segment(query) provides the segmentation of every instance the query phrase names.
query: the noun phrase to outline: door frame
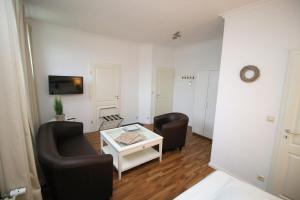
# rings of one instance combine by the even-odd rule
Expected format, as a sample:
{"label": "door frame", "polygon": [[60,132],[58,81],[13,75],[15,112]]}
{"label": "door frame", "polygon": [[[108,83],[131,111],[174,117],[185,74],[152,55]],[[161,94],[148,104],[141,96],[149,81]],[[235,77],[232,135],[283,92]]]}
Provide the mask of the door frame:
{"label": "door frame", "polygon": [[[96,93],[95,91],[96,87],[95,82],[95,69],[100,68],[116,68],[120,71],[119,72],[118,76],[119,78],[118,92],[120,97],[121,89],[121,64],[105,63],[90,63],[90,67],[89,70],[91,78],[91,82],[90,86],[89,95],[91,102],[91,121],[93,129],[95,129],[95,131],[98,131],[97,122],[98,121],[97,118],[98,109],[101,109],[101,106],[97,106],[95,98]],[[121,114],[121,101],[119,98],[118,105],[119,111]],[[107,106],[102,106],[103,108]]]}
{"label": "door frame", "polygon": [[291,74],[292,69],[291,62],[291,58],[296,55],[300,55],[300,50],[290,50],[288,54],[287,69],[285,74],[283,92],[282,90],[282,95],[281,99],[279,116],[278,121],[278,125],[276,131],[276,136],[274,145],[270,172],[269,175],[269,180],[267,184],[267,191],[273,194],[277,194],[276,188],[278,187],[276,179],[276,175],[277,175],[279,170],[277,164],[278,159],[280,159],[279,154],[280,156],[280,149],[282,141],[282,137],[284,137],[285,133],[281,131],[284,129],[284,117],[288,99],[288,95],[290,82],[289,78]]}

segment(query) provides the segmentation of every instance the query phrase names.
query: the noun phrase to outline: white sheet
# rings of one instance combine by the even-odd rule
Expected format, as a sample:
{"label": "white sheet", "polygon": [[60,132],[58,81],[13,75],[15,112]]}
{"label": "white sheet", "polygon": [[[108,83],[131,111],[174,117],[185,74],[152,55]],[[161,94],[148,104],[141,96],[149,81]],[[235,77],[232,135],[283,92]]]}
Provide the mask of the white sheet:
{"label": "white sheet", "polygon": [[225,173],[220,171],[216,171],[180,195],[174,199],[177,200],[281,200],[281,199],[270,194],[264,191],[249,184],[239,180]]}

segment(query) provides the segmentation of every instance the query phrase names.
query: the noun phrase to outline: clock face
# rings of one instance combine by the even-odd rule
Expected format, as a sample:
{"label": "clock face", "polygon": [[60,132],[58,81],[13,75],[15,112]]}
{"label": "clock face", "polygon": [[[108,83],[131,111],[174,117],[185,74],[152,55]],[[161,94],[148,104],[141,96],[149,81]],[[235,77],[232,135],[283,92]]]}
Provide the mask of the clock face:
{"label": "clock face", "polygon": [[244,67],[243,67],[241,71],[240,72],[240,76],[241,80],[243,80],[245,82],[253,82],[258,79],[260,75],[260,71],[256,66],[252,65],[248,65]]}

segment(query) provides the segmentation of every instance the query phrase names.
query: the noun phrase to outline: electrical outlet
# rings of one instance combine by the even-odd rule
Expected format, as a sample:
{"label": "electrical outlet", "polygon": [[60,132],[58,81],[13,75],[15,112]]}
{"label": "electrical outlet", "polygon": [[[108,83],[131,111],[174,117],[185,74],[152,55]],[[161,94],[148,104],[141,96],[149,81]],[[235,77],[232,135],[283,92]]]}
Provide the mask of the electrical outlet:
{"label": "electrical outlet", "polygon": [[261,182],[264,182],[265,181],[265,177],[261,175],[257,175],[257,180]]}
{"label": "electrical outlet", "polygon": [[275,123],[275,117],[273,116],[267,116],[266,120],[269,122],[273,123],[274,121]]}

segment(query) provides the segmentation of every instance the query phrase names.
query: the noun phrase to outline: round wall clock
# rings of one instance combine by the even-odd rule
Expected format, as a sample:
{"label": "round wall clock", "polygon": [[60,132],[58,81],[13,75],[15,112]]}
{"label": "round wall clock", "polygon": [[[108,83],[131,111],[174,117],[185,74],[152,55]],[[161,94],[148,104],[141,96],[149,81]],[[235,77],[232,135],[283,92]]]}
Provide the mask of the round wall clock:
{"label": "round wall clock", "polygon": [[253,82],[259,78],[260,74],[260,70],[256,66],[252,65],[248,65],[244,67],[243,67],[241,71],[240,72],[240,76],[241,80],[245,81],[243,82],[249,82],[247,83]]}

